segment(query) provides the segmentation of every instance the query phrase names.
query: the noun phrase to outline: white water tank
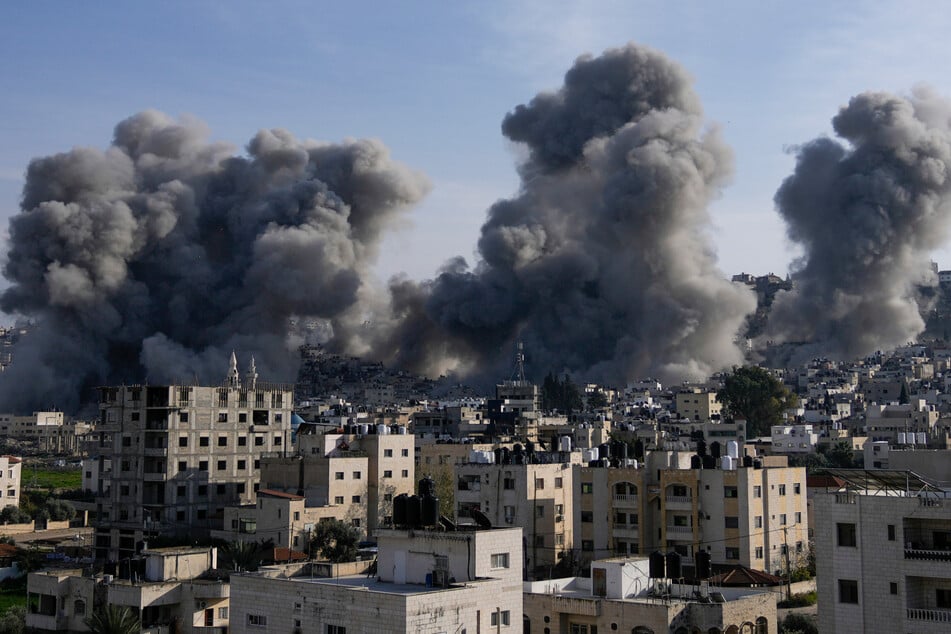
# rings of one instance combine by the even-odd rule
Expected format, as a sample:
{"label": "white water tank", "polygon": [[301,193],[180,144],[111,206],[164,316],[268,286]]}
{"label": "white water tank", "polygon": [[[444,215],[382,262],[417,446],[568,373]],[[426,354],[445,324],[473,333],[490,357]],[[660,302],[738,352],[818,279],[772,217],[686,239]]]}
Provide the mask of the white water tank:
{"label": "white water tank", "polygon": [[359,424],[358,427],[358,434],[362,436],[368,435],[369,431],[369,425],[364,423],[365,424]]}
{"label": "white water tank", "polygon": [[923,445],[927,444],[926,432],[917,432],[917,444]]}
{"label": "white water tank", "polygon": [[733,458],[729,455],[721,456],[721,470],[733,470]]}
{"label": "white water tank", "polygon": [[906,433],[904,432],[899,432],[898,435],[898,443],[904,445],[902,444],[906,444]]}
{"label": "white water tank", "polygon": [[404,426],[399,426],[398,429],[398,434],[401,435],[406,435],[407,433],[407,428]]}
{"label": "white water tank", "polygon": [[915,433],[913,432],[908,432],[906,435],[906,440],[907,444],[914,445],[915,443]]}
{"label": "white water tank", "polygon": [[376,429],[377,431],[377,435],[386,435],[389,431],[388,427],[386,425],[382,424],[378,424]]}
{"label": "white water tank", "polygon": [[570,436],[561,436],[559,439],[559,443],[560,451],[565,452],[570,452],[572,445],[572,440]]}
{"label": "white water tank", "polygon": [[727,455],[731,458],[735,460],[738,458],[738,444],[736,440],[731,440],[727,442]]}

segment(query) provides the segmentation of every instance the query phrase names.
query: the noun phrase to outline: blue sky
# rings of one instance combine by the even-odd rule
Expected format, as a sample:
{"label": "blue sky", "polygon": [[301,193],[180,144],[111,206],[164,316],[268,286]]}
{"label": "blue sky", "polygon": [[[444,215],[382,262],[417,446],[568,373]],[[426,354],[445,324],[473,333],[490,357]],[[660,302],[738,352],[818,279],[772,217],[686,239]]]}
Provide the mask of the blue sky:
{"label": "blue sky", "polygon": [[[712,208],[712,235],[723,272],[785,273],[794,256],[771,198],[794,164],[789,148],[830,131],[830,119],[852,95],[870,89],[906,93],[921,82],[950,97],[951,5],[937,2],[421,2],[164,2],[49,2],[7,3],[0,31],[0,228],[17,211],[24,170],[30,158],[82,146],[106,147],[117,122],[147,107],[206,121],[214,138],[242,147],[259,128],[283,127],[299,137],[333,141],[348,137],[379,137],[397,159],[427,174],[435,186],[428,198],[409,215],[412,220],[385,240],[377,269],[383,279],[401,270],[416,278],[430,277],[447,258],[461,254],[473,263],[475,244],[488,205],[516,191],[518,150],[499,133],[503,115],[541,90],[555,89],[576,57],[633,41],[661,50],[690,71],[710,122],[719,124],[736,157],[735,179]],[[934,254],[942,268],[951,268],[951,249]]]}

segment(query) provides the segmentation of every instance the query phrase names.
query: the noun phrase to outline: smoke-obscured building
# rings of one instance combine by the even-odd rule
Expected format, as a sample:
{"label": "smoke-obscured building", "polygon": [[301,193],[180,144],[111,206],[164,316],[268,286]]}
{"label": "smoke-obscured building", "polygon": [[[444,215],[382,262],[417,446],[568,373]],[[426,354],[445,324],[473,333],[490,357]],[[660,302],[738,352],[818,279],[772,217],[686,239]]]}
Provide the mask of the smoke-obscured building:
{"label": "smoke-obscured building", "polygon": [[140,385],[100,388],[100,446],[96,507],[96,555],[98,559],[117,560],[132,556],[150,535],[207,535],[212,529],[221,528],[224,507],[254,501],[262,454],[291,450],[291,416],[293,387],[259,383],[253,365],[242,383],[233,357],[228,383],[219,387],[180,385]]}

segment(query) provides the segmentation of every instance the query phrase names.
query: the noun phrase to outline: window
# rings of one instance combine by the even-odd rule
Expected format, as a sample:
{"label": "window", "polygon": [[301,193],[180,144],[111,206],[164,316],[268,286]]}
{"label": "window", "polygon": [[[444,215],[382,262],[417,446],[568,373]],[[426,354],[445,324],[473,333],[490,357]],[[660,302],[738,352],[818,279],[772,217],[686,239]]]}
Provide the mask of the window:
{"label": "window", "polygon": [[207,496],[207,485],[199,485],[197,490],[197,494],[200,496]]}
{"label": "window", "polygon": [[545,516],[544,510],[545,512],[545,507],[542,505],[536,505],[536,517],[541,518]]}
{"label": "window", "polygon": [[216,487],[216,494],[219,495],[225,495],[226,493],[226,484],[217,484]]}
{"label": "window", "polygon": [[352,503],[361,503],[361,496],[359,495],[356,495],[352,496]]}
{"label": "window", "polygon": [[247,437],[245,436],[239,436],[238,439],[238,446],[242,447],[247,446]]}
{"label": "window", "polygon": [[556,477],[554,480],[554,488],[559,489],[563,488],[563,478],[561,477]]}
{"label": "window", "polygon": [[505,477],[503,480],[503,489],[508,490],[515,490],[515,479],[511,477]]}
{"label": "window", "polygon": [[733,547],[725,547],[725,558],[728,560],[739,560],[739,548]]}
{"label": "window", "polygon": [[176,493],[177,497],[182,498],[186,497],[186,486],[184,485],[178,485],[177,488]]}
{"label": "window", "polygon": [[401,450],[401,456],[404,457],[408,457],[409,453],[408,449],[405,448]]}
{"label": "window", "polygon": [[897,582],[890,582],[889,584],[889,588],[890,594],[895,595],[899,594],[898,593],[898,586]]}
{"label": "window", "polygon": [[238,460],[237,463],[237,469],[240,470],[245,470],[246,468],[246,460]]}
{"label": "window", "polygon": [[936,607],[939,608],[946,609],[951,608],[951,589],[943,588],[936,588]]}
{"label": "window", "polygon": [[780,484],[778,488],[778,493],[781,497],[786,495],[786,485],[784,484]]}
{"label": "window", "polygon": [[208,447],[209,445],[209,437],[205,436],[201,436],[199,439],[199,446],[202,447]]}
{"label": "window", "polygon": [[180,412],[179,415],[179,421],[185,423],[189,422],[188,421],[188,413],[186,412]]}
{"label": "window", "polygon": [[762,487],[758,485],[753,487],[753,497],[756,498],[761,498],[762,496]]}
{"label": "window", "polygon": [[536,478],[535,481],[535,488],[538,489],[544,489],[545,487],[544,479],[542,478]]}
{"label": "window", "polygon": [[763,547],[756,547],[755,550],[755,558],[758,559],[763,559]]}
{"label": "window", "polygon": [[251,614],[249,613],[247,616],[247,625],[251,627],[267,627],[267,619],[265,615]]}
{"label": "window", "polygon": [[491,568],[495,569],[504,568],[509,568],[509,553],[499,553],[491,555]]}
{"label": "window", "polygon": [[221,471],[222,470],[226,470],[227,468],[227,461],[225,460],[218,460],[217,463],[217,470]]}
{"label": "window", "polygon": [[344,478],[344,473],[342,472],[335,472],[334,478],[336,479],[334,480],[343,480]]}
{"label": "window", "polygon": [[497,610],[497,611],[491,613],[491,626],[496,627],[500,625],[504,626],[508,626],[510,623],[510,611],[506,610],[502,611]]}
{"label": "window", "polygon": [[227,437],[225,436],[219,436],[217,440],[217,445],[220,447],[227,447],[228,442],[227,441]]}
{"label": "window", "polygon": [[738,517],[734,516],[725,516],[725,528],[738,528],[739,526]]}
{"label": "window", "polygon": [[581,545],[582,543],[582,551],[591,552],[594,550],[593,540],[582,540]]}
{"label": "window", "polygon": [[405,469],[401,471],[401,475],[404,479],[405,478],[409,477],[408,470]]}
{"label": "window", "polygon": [[280,446],[282,443],[282,437],[283,436],[275,434],[273,438],[273,444],[276,446]]}
{"label": "window", "polygon": [[858,604],[858,587],[857,580],[841,579],[838,580],[839,602],[841,603]]}
{"label": "window", "polygon": [[327,624],[326,629],[326,634],[346,634],[346,630],[345,626]]}
{"label": "window", "polygon": [[260,435],[256,435],[254,439],[254,445],[257,446],[263,446],[264,444],[264,437]]}
{"label": "window", "polygon": [[593,491],[593,484],[591,483],[587,483],[583,482],[581,485],[581,493],[584,494],[591,494]]}
{"label": "window", "polygon": [[724,486],[724,498],[738,498],[738,490],[736,486]]}
{"label": "window", "polygon": [[781,514],[780,513],[779,518],[780,525],[786,525],[787,523],[787,515],[785,514]]}
{"label": "window", "polygon": [[383,475],[384,478],[392,478],[392,470],[384,470]]}
{"label": "window", "polygon": [[183,436],[179,437],[178,442],[179,447],[187,447],[188,445],[188,437],[186,436]]}
{"label": "window", "polygon": [[361,472],[359,471],[354,471],[352,474],[353,479],[357,480],[361,479]]}
{"label": "window", "polygon": [[294,511],[293,516],[294,521],[299,521],[300,519],[300,512],[298,511]]}
{"label": "window", "polygon": [[226,412],[219,412],[218,417],[218,422],[221,423],[227,423],[228,421],[228,417]]}
{"label": "window", "polygon": [[580,516],[581,514],[581,523],[593,523],[593,511],[581,511]]}
{"label": "window", "polygon": [[800,524],[801,522],[801,512],[796,512],[795,515],[795,522],[796,524]]}
{"label": "window", "polygon": [[247,421],[247,413],[239,413],[239,422],[242,423],[246,423]]}
{"label": "window", "polygon": [[393,457],[393,453],[392,449],[384,449],[384,457]]}
{"label": "window", "polygon": [[762,516],[755,516],[754,519],[754,528],[758,528],[756,529],[762,528],[763,522],[762,520]]}
{"label": "window", "polygon": [[344,504],[344,496],[335,496],[334,501],[335,504]]}
{"label": "window", "polygon": [[801,484],[799,483],[794,483],[794,494],[798,495],[801,494]]}
{"label": "window", "polygon": [[895,525],[889,525],[887,526],[887,530],[888,540],[891,541],[895,541],[896,537]]}
{"label": "window", "polygon": [[85,614],[85,602],[82,600],[75,600],[73,610],[75,616],[80,616]]}
{"label": "window", "polygon": [[122,446],[125,447],[131,447],[131,436],[123,436],[122,441]]}
{"label": "window", "polygon": [[855,524],[849,523],[836,523],[837,539],[837,545],[840,547],[856,547],[856,528]]}
{"label": "window", "polygon": [[360,527],[361,525],[361,519],[357,518],[356,518],[351,521],[352,526],[356,527]]}
{"label": "window", "polygon": [[221,619],[227,619],[228,617],[228,607],[219,607],[218,610],[218,618]]}
{"label": "window", "polygon": [[199,461],[199,470],[202,471],[207,471],[208,469],[208,462],[209,461],[205,460],[203,461]]}

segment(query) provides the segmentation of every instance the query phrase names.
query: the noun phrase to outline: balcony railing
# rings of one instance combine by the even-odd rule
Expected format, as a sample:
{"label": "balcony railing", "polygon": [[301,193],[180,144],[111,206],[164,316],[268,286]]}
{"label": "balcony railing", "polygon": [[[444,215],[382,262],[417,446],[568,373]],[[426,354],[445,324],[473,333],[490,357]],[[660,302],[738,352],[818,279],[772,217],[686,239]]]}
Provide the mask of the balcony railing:
{"label": "balcony railing", "polygon": [[936,550],[912,548],[906,548],[904,552],[905,559],[916,560],[951,562],[951,550]]}
{"label": "balcony railing", "polygon": [[617,506],[621,505],[626,506],[636,506],[638,501],[638,496],[635,494],[614,494],[614,500]]}
{"label": "balcony railing", "polygon": [[918,620],[943,623],[951,623],[951,610],[941,609],[907,608],[907,618],[910,620]]}
{"label": "balcony railing", "polygon": [[667,495],[665,499],[667,507],[688,507],[688,508],[692,506],[692,496],[685,496]]}
{"label": "balcony railing", "polygon": [[693,535],[693,528],[688,526],[667,526],[666,530],[668,537],[675,538],[686,537],[691,538]]}

